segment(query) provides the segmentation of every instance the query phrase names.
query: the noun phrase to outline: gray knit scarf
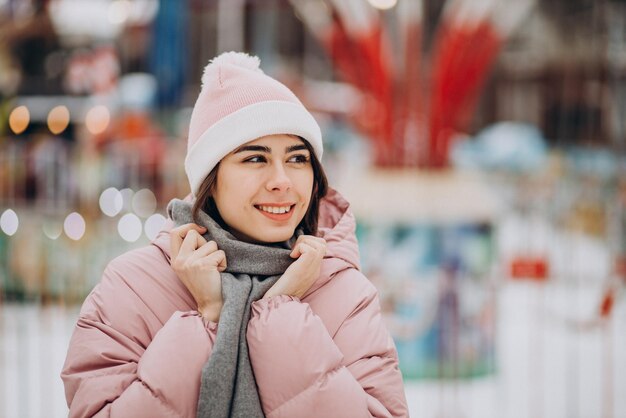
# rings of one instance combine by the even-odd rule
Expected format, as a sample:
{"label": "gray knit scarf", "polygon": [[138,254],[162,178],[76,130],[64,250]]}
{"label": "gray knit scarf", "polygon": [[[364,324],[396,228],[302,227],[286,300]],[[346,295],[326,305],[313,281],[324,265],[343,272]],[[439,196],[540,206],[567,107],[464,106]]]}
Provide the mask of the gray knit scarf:
{"label": "gray knit scarf", "polygon": [[[264,417],[249,357],[246,336],[247,325],[249,320],[251,303],[261,298],[293,261],[289,254],[299,232],[288,242],[270,246],[242,242],[226,231],[206,213],[201,211],[196,223],[207,228],[204,239],[215,241],[219,249],[225,251],[227,262],[227,268],[221,275],[223,303],[217,334],[211,356],[203,368],[197,413],[197,417],[225,418],[229,417],[246,418]],[[167,209],[169,216],[177,226],[192,222],[192,204],[175,198],[168,205]]]}

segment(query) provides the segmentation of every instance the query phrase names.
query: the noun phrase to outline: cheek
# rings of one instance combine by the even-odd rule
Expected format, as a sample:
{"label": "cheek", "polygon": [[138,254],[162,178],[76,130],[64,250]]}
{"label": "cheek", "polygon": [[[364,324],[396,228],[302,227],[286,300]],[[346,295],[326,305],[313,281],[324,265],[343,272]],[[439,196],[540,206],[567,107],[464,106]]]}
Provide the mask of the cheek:
{"label": "cheek", "polygon": [[219,173],[215,189],[213,195],[215,201],[218,208],[220,212],[228,210],[232,210],[233,206],[233,197],[237,196],[232,191],[234,190],[233,187],[232,177],[228,171],[224,170],[223,172]]}
{"label": "cheek", "polygon": [[314,183],[313,178],[313,172],[309,173],[303,173],[302,177],[298,180],[298,189],[299,193],[304,199],[304,207],[307,208],[312,198],[313,187]]}
{"label": "cheek", "polygon": [[308,174],[306,181],[307,189],[309,198],[310,200],[313,191],[314,183],[314,177],[312,171]]}
{"label": "cheek", "polygon": [[215,191],[214,193],[216,200],[219,199],[223,202],[230,200],[232,196],[236,196],[238,191],[242,190],[245,186],[246,182],[246,177],[242,175],[235,170],[228,166],[224,167],[220,167],[220,171],[218,173]]}

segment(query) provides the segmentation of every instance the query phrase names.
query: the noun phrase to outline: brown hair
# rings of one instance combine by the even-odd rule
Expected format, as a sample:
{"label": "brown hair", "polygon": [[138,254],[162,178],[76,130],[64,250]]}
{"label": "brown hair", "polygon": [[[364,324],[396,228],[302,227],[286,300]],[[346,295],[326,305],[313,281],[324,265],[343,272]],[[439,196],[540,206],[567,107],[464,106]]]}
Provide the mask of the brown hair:
{"label": "brown hair", "polygon": [[[311,199],[306,213],[297,228],[302,228],[304,234],[309,235],[316,235],[318,227],[319,206],[321,199],[325,197],[328,191],[328,183],[326,175],[320,162],[315,154],[311,145],[304,139],[300,138],[306,147],[310,154],[310,159],[314,175]],[[219,166],[219,162],[207,176],[200,185],[192,211],[193,220],[197,222],[199,211],[203,211],[224,227],[225,223],[220,215],[214,200],[212,196],[216,186]]]}

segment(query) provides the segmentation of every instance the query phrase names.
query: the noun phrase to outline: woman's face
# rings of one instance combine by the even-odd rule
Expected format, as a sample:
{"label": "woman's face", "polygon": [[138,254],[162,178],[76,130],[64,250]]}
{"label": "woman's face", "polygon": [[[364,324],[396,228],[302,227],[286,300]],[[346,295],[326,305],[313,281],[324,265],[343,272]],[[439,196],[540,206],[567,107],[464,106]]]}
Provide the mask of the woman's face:
{"label": "woman's face", "polygon": [[281,242],[291,238],[297,226],[305,215],[311,199],[313,184],[313,170],[310,160],[311,156],[301,139],[293,136],[280,134],[265,136],[247,143],[232,152],[222,159],[218,168],[216,185],[213,195],[218,211],[232,233],[239,239],[251,242]]}

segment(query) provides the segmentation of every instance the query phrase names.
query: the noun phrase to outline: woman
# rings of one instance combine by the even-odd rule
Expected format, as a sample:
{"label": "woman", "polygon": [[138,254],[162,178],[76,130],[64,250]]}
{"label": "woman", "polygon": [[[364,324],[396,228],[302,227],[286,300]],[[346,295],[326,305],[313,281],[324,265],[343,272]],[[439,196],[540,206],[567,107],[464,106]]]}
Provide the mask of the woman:
{"label": "woman", "polygon": [[232,52],[216,57],[205,69],[202,89],[192,113],[185,166],[192,192],[191,199],[171,201],[167,208],[171,220],[150,246],[126,253],[112,261],[83,305],[62,373],[71,416],[188,417],[395,417],[408,415],[395,347],[382,322],[376,290],[359,271],[355,224],[347,203],[336,191],[329,189],[319,161],[323,152],[320,129],[314,119],[288,88],[260,71],[258,58]]}

